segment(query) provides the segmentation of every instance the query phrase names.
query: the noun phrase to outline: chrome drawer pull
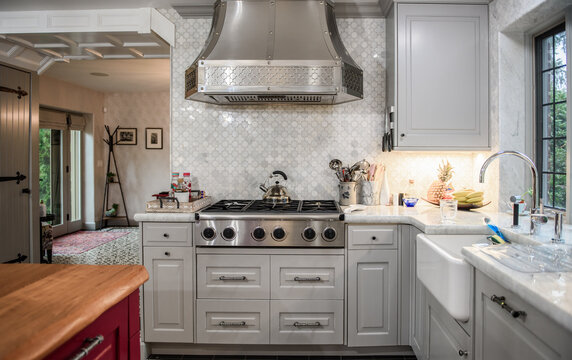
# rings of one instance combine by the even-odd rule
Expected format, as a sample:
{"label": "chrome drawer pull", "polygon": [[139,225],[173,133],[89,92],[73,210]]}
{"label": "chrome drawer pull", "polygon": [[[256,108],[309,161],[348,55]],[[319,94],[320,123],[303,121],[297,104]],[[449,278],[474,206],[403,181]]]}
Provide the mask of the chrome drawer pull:
{"label": "chrome drawer pull", "polygon": [[321,326],[321,323],[318,321],[309,323],[303,322],[294,322],[293,325],[295,327],[317,327]]}
{"label": "chrome drawer pull", "polygon": [[224,281],[228,280],[233,281],[246,281],[247,279],[247,277],[245,276],[221,276],[220,275],[219,280]]}
{"label": "chrome drawer pull", "polygon": [[517,318],[521,316],[523,317],[527,316],[525,311],[515,310],[505,302],[505,298],[504,296],[498,297],[496,295],[492,295],[490,300],[501,306],[501,308],[508,312],[512,317]]}
{"label": "chrome drawer pull", "polygon": [[104,341],[104,337],[101,335],[97,335],[96,337],[92,338],[87,338],[84,340],[84,344],[85,344],[76,354],[71,357],[70,356],[70,360],[79,360],[85,358],[96,346],[100,344]]}
{"label": "chrome drawer pull", "polygon": [[219,322],[218,326],[225,327],[246,327],[247,325],[245,321],[237,322],[228,322],[222,321],[220,322]]}
{"label": "chrome drawer pull", "polygon": [[294,281],[304,282],[305,281],[321,281],[321,278],[319,277],[300,277],[296,276],[295,278],[294,276]]}

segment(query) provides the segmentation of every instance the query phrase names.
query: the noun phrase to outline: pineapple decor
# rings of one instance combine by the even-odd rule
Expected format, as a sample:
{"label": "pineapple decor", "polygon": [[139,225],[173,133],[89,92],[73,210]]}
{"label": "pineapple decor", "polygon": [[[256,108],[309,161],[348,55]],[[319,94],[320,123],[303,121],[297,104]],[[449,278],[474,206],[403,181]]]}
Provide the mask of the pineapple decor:
{"label": "pineapple decor", "polygon": [[453,167],[448,161],[444,160],[439,166],[437,180],[433,181],[428,190],[427,195],[427,199],[430,202],[437,202],[444,197],[446,192],[448,188],[452,187],[450,183],[448,183],[451,179],[453,175]]}

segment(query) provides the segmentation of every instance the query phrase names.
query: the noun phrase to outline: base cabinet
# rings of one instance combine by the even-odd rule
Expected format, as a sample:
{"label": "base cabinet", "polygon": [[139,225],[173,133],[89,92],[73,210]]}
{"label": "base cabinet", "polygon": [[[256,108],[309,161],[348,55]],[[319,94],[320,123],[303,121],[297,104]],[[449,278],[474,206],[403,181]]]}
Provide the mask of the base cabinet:
{"label": "base cabinet", "polygon": [[143,262],[149,273],[149,280],[144,285],[144,338],[146,342],[178,342],[193,343],[193,337],[193,259],[192,247],[144,247]]}
{"label": "base cabinet", "polygon": [[[572,333],[568,331],[548,318],[522,299],[483,274],[477,270],[475,289],[475,360],[499,359],[508,360],[570,359],[572,352]],[[516,318],[492,299],[504,297],[504,303],[514,310],[524,312]]]}
{"label": "base cabinet", "polygon": [[348,346],[369,346],[396,345],[398,340],[398,320],[397,301],[398,297],[397,270],[397,250],[349,250],[348,258]]}
{"label": "base cabinet", "polygon": [[[46,360],[69,359],[78,359],[82,358],[91,359],[130,360],[138,360],[141,358],[140,351],[140,332],[139,309],[139,290],[136,290],[127,297],[101,315],[92,323],[69,340],[45,358]],[[95,344],[85,356],[81,356],[88,343]],[[101,339],[101,343],[96,343],[97,336]]]}
{"label": "base cabinet", "polygon": [[427,294],[426,318],[427,322],[426,328],[427,338],[427,359],[444,360],[473,359],[471,348],[471,338],[463,329],[441,306],[431,294]]}

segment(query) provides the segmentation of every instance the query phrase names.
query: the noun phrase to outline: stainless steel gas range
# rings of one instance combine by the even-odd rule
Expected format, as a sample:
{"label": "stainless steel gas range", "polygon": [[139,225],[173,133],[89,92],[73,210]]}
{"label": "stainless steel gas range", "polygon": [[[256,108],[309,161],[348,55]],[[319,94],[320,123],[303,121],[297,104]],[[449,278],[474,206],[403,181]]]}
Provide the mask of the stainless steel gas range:
{"label": "stainless steel gas range", "polygon": [[260,200],[222,200],[196,214],[195,239],[196,246],[243,247],[316,247],[343,248],[345,243],[342,211],[336,202],[332,200],[294,200],[286,204],[278,203],[274,204]]}

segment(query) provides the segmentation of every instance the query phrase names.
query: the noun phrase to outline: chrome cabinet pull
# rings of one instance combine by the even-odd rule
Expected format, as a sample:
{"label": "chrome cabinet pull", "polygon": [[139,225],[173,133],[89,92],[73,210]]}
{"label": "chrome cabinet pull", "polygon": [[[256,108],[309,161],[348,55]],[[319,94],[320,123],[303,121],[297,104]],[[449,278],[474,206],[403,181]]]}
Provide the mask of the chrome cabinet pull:
{"label": "chrome cabinet pull", "polygon": [[512,317],[516,318],[520,317],[524,317],[526,316],[526,312],[525,311],[515,310],[505,302],[505,298],[506,297],[502,296],[499,297],[495,295],[491,295],[491,300],[501,306],[501,308],[508,312]]}
{"label": "chrome cabinet pull", "polygon": [[321,326],[321,323],[318,321],[314,322],[309,322],[311,323],[303,322],[294,322],[293,325],[295,327],[317,327]]}
{"label": "chrome cabinet pull", "polygon": [[247,279],[247,277],[245,276],[221,276],[220,275],[219,280],[223,281],[227,280],[232,281],[246,281]]}
{"label": "chrome cabinet pull", "polygon": [[170,252],[166,252],[164,253],[166,256],[170,256],[172,254]]}
{"label": "chrome cabinet pull", "polygon": [[168,233],[164,233],[163,236],[165,238],[169,238],[169,234]]}
{"label": "chrome cabinet pull", "polygon": [[228,322],[222,321],[220,322],[219,322],[218,326],[225,327],[246,327],[247,325],[245,321],[235,322]]}
{"label": "chrome cabinet pull", "polygon": [[321,278],[319,277],[300,277],[296,276],[295,278],[294,276],[294,281],[304,282],[307,281],[321,281]]}
{"label": "chrome cabinet pull", "polygon": [[468,355],[468,351],[460,349],[458,352],[459,356],[462,357],[467,357]]}
{"label": "chrome cabinet pull", "polygon": [[100,344],[104,341],[104,337],[101,335],[97,335],[96,337],[92,338],[86,338],[84,341],[84,346],[75,354],[71,357],[70,356],[70,360],[79,360],[85,358],[96,346]]}

